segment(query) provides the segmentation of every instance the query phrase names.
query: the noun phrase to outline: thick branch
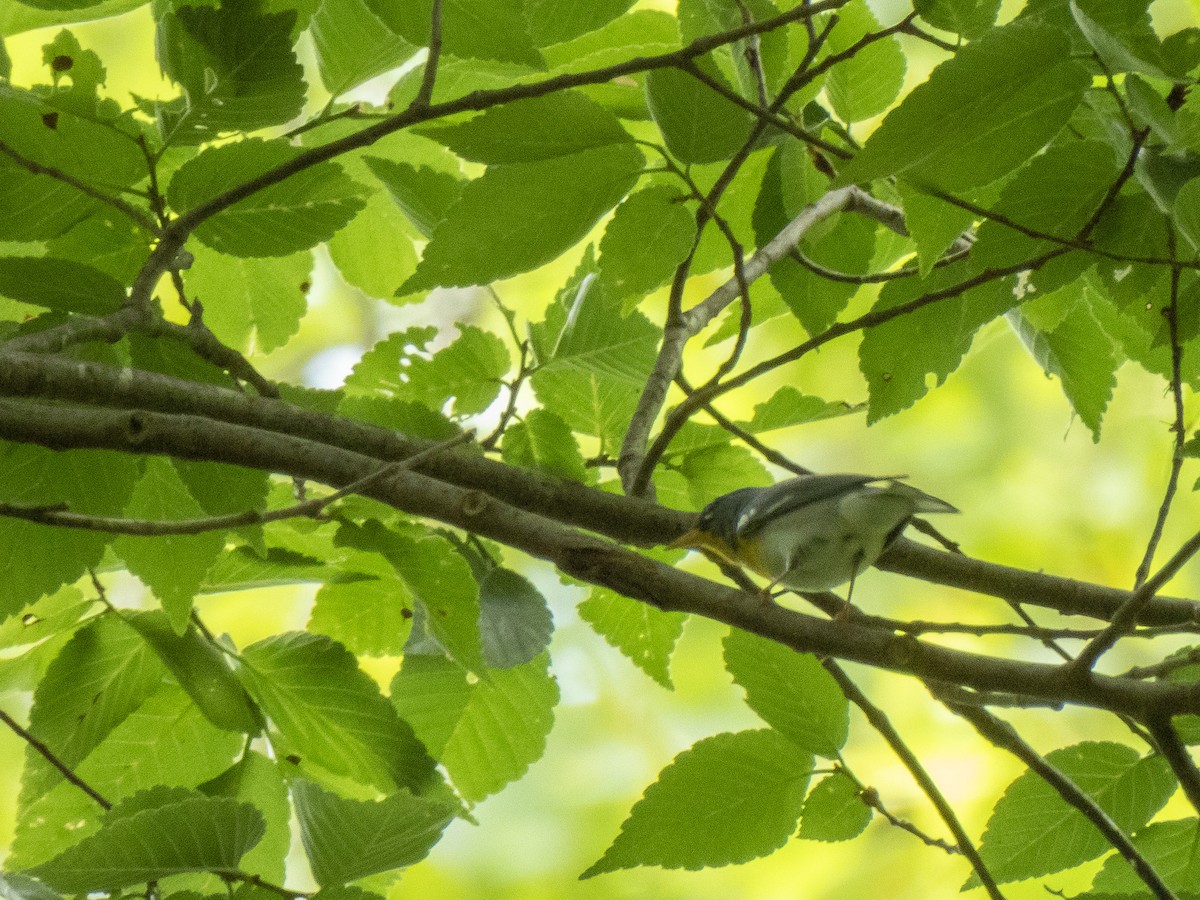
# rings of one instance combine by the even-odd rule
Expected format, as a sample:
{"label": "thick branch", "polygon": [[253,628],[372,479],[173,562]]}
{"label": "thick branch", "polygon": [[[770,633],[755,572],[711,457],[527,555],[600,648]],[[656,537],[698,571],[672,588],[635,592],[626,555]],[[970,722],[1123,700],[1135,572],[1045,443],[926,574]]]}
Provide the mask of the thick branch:
{"label": "thick branch", "polygon": [[[1105,709],[1143,719],[1200,711],[1200,685],[1134,681],[1099,675],[1085,681],[1056,679],[1060,667],[951,650],[877,628],[817,618],[761,601],[761,596],[725,587],[658,562],[504,502],[479,490],[468,490],[415,473],[399,472],[370,483],[362,493],[404,511],[487,537],[550,562],[566,574],[667,610],[692,613],[733,625],[801,651],[839,658],[986,692],[1017,693],[1055,703],[1063,702]],[[0,400],[0,436],[53,448],[92,448],[224,462],[300,477],[340,487],[373,473],[379,460],[312,441],[197,417],[134,411],[79,409]],[[453,465],[466,457],[461,454],[444,454]]]}
{"label": "thick branch", "polygon": [[[40,355],[0,351],[0,395],[183,414],[298,438],[385,461],[404,458],[434,443],[350,419],[299,408],[283,402],[155,373]],[[573,482],[508,466],[474,454],[445,454],[421,464],[419,471],[460,487],[480,490],[520,508],[630,544],[653,547],[673,540],[689,527],[694,516],[640,499],[620,496]],[[1054,608],[1067,613],[1107,619],[1132,595],[1128,591],[992,564],[902,540],[893,545],[879,563],[880,568],[1013,601]],[[1138,613],[1142,624],[1177,625],[1200,622],[1200,608],[1194,602],[1157,597]],[[15,432],[0,435],[20,439]]]}

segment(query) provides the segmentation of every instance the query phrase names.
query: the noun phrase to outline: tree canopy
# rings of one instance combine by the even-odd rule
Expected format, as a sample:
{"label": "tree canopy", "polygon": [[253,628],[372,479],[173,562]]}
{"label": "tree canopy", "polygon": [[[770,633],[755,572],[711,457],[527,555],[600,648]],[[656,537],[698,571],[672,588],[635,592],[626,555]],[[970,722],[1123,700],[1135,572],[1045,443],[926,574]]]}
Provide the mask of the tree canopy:
{"label": "tree canopy", "polygon": [[[646,867],[695,870],[742,864],[802,844],[808,854],[890,828],[912,853],[955,857],[957,884],[916,883],[914,897],[1071,889],[1073,896],[1197,897],[1200,776],[1189,747],[1200,740],[1200,607],[1179,575],[1200,546],[1186,525],[1193,397],[1200,379],[1200,33],[1184,0],[680,0],[676,5],[617,0],[10,0],[0,7],[0,611],[0,719],[24,749],[0,895],[31,900],[74,894],[364,898],[395,892],[447,834],[546,755],[562,693],[557,613],[573,597],[595,643],[635,665],[643,689],[671,688],[685,622],[714,622],[711,663],[737,686],[747,727],[713,730],[673,755],[573,880],[637,886]],[[979,497],[954,524],[895,542],[878,564],[929,592],[972,591],[980,600],[933,621],[826,593],[769,597],[748,574],[668,547],[715,497],[860,457],[806,457],[803,435],[834,424],[856,442],[922,412],[1000,333],[1028,350],[1026,369],[1052,379],[1093,448],[1159,471],[1151,522],[1121,522],[1117,541],[1138,560],[1128,571],[1053,575],[1052,552],[993,556],[979,550],[987,516],[1020,515],[1008,496]],[[894,672],[932,722],[964,724],[1021,772],[996,798],[983,831],[967,819],[927,750],[896,724],[905,706],[877,686]],[[921,791],[922,815],[898,814],[854,756],[866,744],[885,748]],[[1131,406],[1165,411],[1138,447],[1114,448],[1102,431],[1122,390]],[[954,454],[928,421],[912,482],[940,496]],[[222,597],[250,605],[287,598],[270,626],[214,627]],[[366,322],[346,377],[323,381],[338,324]],[[88,40],[90,21],[121,15],[147,40],[120,49]],[[140,92],[109,91],[107,70],[122,53],[149,78]],[[1073,742],[1046,748],[1037,723],[1072,716]],[[995,445],[1009,440],[960,409],[952,426]],[[1003,375],[988,390],[1019,409],[1022,389]],[[1081,514],[1099,528],[1109,494],[1098,488]]]}

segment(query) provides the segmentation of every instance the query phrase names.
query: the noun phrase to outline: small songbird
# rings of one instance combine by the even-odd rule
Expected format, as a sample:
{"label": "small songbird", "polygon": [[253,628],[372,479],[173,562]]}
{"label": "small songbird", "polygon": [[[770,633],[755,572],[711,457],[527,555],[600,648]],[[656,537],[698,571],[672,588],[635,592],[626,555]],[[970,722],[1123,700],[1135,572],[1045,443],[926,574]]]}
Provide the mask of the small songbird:
{"label": "small songbird", "polygon": [[850,581],[878,559],[887,546],[898,537],[915,514],[959,512],[953,505],[901,482],[898,478],[854,474],[804,475],[764,488],[748,487],[720,496],[703,509],[694,527],[670,545],[709,552],[724,561],[750,570],[770,579],[768,591],[779,585],[802,592],[821,592]]}

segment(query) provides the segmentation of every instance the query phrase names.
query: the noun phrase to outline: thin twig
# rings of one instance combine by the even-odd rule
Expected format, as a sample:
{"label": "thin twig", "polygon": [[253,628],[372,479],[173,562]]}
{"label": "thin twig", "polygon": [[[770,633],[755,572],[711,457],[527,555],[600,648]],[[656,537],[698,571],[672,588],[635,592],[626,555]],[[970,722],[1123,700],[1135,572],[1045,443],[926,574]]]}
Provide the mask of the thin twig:
{"label": "thin twig", "polygon": [[969,722],[990,743],[1013,754],[1041,777],[1070,805],[1083,814],[1104,837],[1130,864],[1139,877],[1159,900],[1177,900],[1176,896],[1116,822],[1084,791],[1022,739],[1013,727],[981,707],[959,703],[940,697],[949,709]]}
{"label": "thin twig", "polygon": [[836,772],[850,779],[857,789],[862,802],[885,818],[889,824],[911,834],[928,846],[942,850],[949,854],[961,854],[960,847],[926,833],[914,824],[890,811],[883,802],[877,790],[865,784],[850,768],[839,754]]}
{"label": "thin twig", "polygon": [[[1182,368],[1182,349],[1179,336],[1178,321],[1178,305],[1181,269],[1172,266],[1170,280],[1170,295],[1168,307],[1163,311],[1169,334],[1171,353],[1171,376],[1170,383],[1174,409],[1172,462],[1167,484],[1145,552],[1136,572],[1134,586],[1139,588],[1147,578],[1175,496],[1184,459],[1185,433]],[[1168,238],[1171,255],[1175,256],[1175,238],[1173,229],[1168,227]]]}
{"label": "thin twig", "polygon": [[440,56],[442,48],[442,0],[432,0],[432,8],[430,26],[430,39],[421,83],[411,106],[416,109],[427,108],[432,101]]}
{"label": "thin twig", "polygon": [[1003,900],[1003,895],[959,819],[954,809],[921,763],[919,758],[908,746],[882,709],[873,703],[836,661],[827,658],[822,665],[837,682],[845,696],[862,711],[873,728],[878,732],[905,767],[937,811],[956,841],[958,848],[969,861],[979,879],[994,900]]}
{"label": "thin twig", "polygon": [[134,536],[191,535],[220,530],[225,530],[301,517],[318,518],[328,506],[350,494],[358,492],[375,481],[420,464],[435,455],[471,439],[472,432],[466,431],[401,460],[384,464],[380,468],[328,495],[311,499],[280,510],[249,510],[238,513],[182,520],[145,520],[98,516],[71,512],[64,504],[34,506],[0,503],[0,517],[8,517],[52,526]]}
{"label": "thin twig", "polygon": [[151,214],[117,197],[107,194],[95,187],[59,169],[39,163],[26,157],[5,142],[0,141],[0,152],[12,159],[17,165],[36,175],[44,175],[59,181],[104,204],[119,212],[152,234],[157,234],[160,229]]}
{"label": "thin twig", "polygon": [[1159,751],[1171,767],[1193,808],[1200,814],[1200,773],[1192,757],[1173,726],[1169,717],[1156,716],[1147,719],[1145,724],[1154,740]]}
{"label": "thin twig", "polygon": [[1155,595],[1200,549],[1200,531],[1187,540],[1158,572],[1137,588],[1114,614],[1109,624],[1083,648],[1073,661],[1063,666],[1063,677],[1069,680],[1089,675],[1100,657],[1115,644],[1120,638],[1133,629],[1141,610]]}
{"label": "thin twig", "polygon": [[110,809],[112,805],[107,799],[80,777],[68,766],[44,743],[23,727],[4,711],[0,709],[0,722],[2,722],[59,771],[65,779],[88,795],[104,810]]}

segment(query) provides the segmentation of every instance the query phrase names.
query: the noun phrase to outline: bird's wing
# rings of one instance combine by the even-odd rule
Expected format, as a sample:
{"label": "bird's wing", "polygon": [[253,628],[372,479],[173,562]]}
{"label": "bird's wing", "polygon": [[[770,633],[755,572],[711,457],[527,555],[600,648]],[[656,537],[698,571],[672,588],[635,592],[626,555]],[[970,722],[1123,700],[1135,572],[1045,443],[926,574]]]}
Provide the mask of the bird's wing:
{"label": "bird's wing", "polygon": [[763,489],[745,505],[739,517],[736,530],[739,537],[749,536],[773,519],[803,507],[838,497],[869,483],[890,480],[876,476],[853,474],[822,475],[800,476]]}

